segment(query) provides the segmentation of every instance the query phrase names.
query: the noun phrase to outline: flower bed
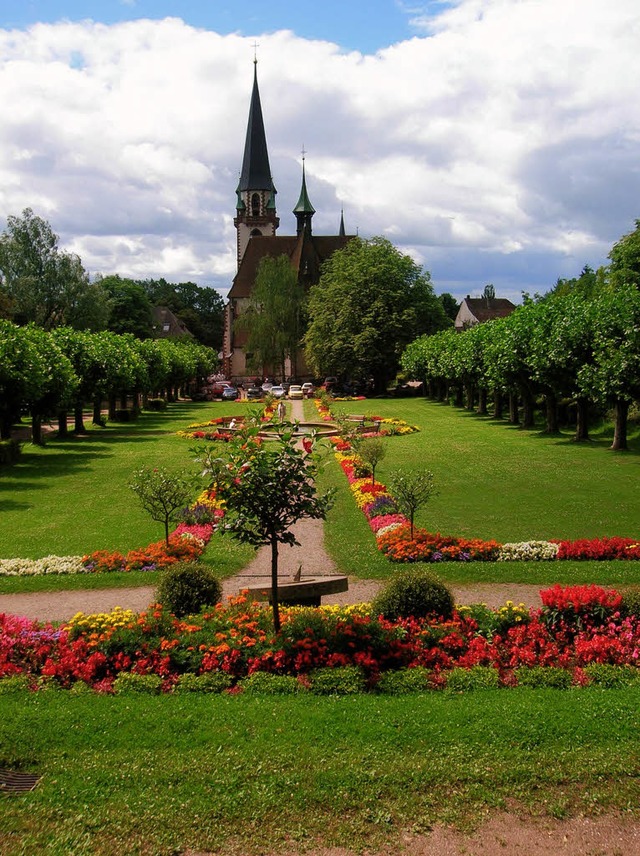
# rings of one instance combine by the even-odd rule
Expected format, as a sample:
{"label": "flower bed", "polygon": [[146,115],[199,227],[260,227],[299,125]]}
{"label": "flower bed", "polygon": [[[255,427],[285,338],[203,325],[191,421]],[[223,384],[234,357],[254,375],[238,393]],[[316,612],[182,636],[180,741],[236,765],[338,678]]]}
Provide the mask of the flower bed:
{"label": "flower bed", "polygon": [[390,673],[424,669],[429,687],[444,687],[455,670],[487,667],[496,675],[493,685],[511,686],[527,682],[528,670],[546,667],[567,672],[565,684],[589,684],[589,666],[615,666],[631,668],[634,676],[640,676],[640,618],[620,614],[620,595],[595,587],[555,587],[541,593],[544,607],[532,611],[510,603],[496,611],[480,606],[459,608],[450,620],[409,618],[392,622],[373,614],[370,606],[282,609],[282,631],[275,635],[269,612],[242,596],[181,621],[158,606],[139,614],[120,609],[100,615],[78,615],[59,628],[13,616],[0,615],[0,678],[22,676],[34,690],[47,681],[66,688],[83,681],[95,690],[111,692],[120,675],[155,676],[157,688],[171,692],[184,676],[226,675],[219,688],[232,686],[258,672],[291,677],[308,684],[317,668],[358,668],[369,690],[378,687]]}
{"label": "flower bed", "polygon": [[[347,440],[334,438],[334,454],[349,482],[355,502],[365,515],[376,538],[378,548],[393,562],[488,561],[526,561],[533,560],[550,561],[558,559],[589,560],[640,560],[640,542],[634,539],[619,537],[554,541],[533,540],[524,542],[500,544],[496,541],[484,541],[480,539],[465,539],[433,533],[415,526],[412,539],[408,520],[399,513],[394,499],[382,483],[359,477],[363,465]],[[323,401],[315,401],[320,412],[331,418],[328,406]],[[392,433],[411,433],[411,425],[408,432],[400,428]],[[406,424],[398,420],[381,420],[387,422]]]}

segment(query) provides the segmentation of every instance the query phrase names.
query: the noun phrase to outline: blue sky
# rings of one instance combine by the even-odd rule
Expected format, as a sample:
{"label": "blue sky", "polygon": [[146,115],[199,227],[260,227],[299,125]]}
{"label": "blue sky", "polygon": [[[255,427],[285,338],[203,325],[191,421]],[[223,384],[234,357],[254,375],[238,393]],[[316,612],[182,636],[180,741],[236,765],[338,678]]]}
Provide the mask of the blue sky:
{"label": "blue sky", "polygon": [[605,263],[612,244],[640,219],[640,6],[637,0],[454,0],[439,2],[332,0],[317,3],[137,0],[82,2],[47,0],[0,0],[0,227],[28,206],[51,223],[64,249],[77,253],[91,273],[198,282],[227,292],[236,270],[234,211],[253,74],[253,42],[258,41],[258,77],[282,235],[295,233],[294,207],[300,190],[302,145],[316,234],[335,234],[343,208],[347,232],[386,237],[430,271],[436,292],[478,296],[490,281],[499,295],[519,302],[522,292],[546,292],[556,280]]}
{"label": "blue sky", "polygon": [[416,28],[410,23],[417,14],[441,7],[438,3],[402,3],[395,0],[321,0],[317,2],[286,0],[231,2],[223,0],[94,0],[90,3],[80,0],[0,0],[0,26],[23,28],[38,22],[54,23],[63,19],[77,21],[89,18],[103,23],[110,24],[142,18],[159,19],[175,15],[195,27],[214,30],[222,34],[238,32],[244,35],[267,33],[289,28],[302,38],[334,41],[345,50],[358,50],[364,53],[374,53],[378,50],[416,35]]}

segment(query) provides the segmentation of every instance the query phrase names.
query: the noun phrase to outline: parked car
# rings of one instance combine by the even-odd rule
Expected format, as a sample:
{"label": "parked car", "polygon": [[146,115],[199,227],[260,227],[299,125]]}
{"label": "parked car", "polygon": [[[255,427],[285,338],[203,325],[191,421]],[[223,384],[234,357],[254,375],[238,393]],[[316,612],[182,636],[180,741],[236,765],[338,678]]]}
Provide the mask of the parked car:
{"label": "parked car", "polygon": [[272,386],[270,390],[269,390],[271,395],[278,399],[284,398],[287,395],[283,387],[279,385],[276,386]]}
{"label": "parked car", "polygon": [[223,381],[216,381],[211,388],[211,393],[214,398],[221,398],[225,389],[232,387],[231,383]]}
{"label": "parked car", "polygon": [[261,399],[264,394],[261,388],[253,385],[247,388],[246,393],[247,400],[252,400]]}
{"label": "parked car", "polygon": [[290,385],[288,392],[288,396],[290,400],[299,399],[303,399],[304,395],[302,385]]}
{"label": "parked car", "polygon": [[222,400],[237,400],[239,396],[239,391],[235,386],[228,385],[222,392],[221,396]]}
{"label": "parked car", "polygon": [[273,385],[270,381],[266,381],[262,384],[261,388],[263,392],[263,393],[267,393],[271,391]]}
{"label": "parked car", "polygon": [[314,387],[313,383],[309,382],[304,382],[302,386],[303,393],[305,397],[309,398],[313,395],[314,391]]}

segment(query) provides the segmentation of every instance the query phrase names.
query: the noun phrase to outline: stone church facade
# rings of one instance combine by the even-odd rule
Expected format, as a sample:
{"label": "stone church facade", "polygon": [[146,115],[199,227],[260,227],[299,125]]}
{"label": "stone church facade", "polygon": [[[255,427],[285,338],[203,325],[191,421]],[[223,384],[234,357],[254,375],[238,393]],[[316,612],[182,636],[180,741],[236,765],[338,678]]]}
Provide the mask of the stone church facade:
{"label": "stone church facade", "polygon": [[[312,230],[312,219],[315,212],[308,195],[303,160],[302,183],[299,199],[293,211],[297,222],[296,235],[286,236],[277,234],[279,223],[276,207],[276,190],[271,173],[257,78],[257,64],[254,60],[254,77],[242,166],[237,190],[236,215],[234,219],[237,247],[237,272],[230,290],[225,311],[223,354],[223,369],[225,377],[241,382],[273,371],[272,367],[248,367],[246,350],[247,332],[236,328],[235,322],[247,308],[260,262],[264,257],[287,255],[300,283],[306,290],[319,281],[321,265],[336,251],[345,247],[352,236],[345,235],[344,222],[341,216],[339,234],[332,236],[315,236]],[[292,364],[288,361],[287,372],[303,380],[308,375],[301,356]]]}

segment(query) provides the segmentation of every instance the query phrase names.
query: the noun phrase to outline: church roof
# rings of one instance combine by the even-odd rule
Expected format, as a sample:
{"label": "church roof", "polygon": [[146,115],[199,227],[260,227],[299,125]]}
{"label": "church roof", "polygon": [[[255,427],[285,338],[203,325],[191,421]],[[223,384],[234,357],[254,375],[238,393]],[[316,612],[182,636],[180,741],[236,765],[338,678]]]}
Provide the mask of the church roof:
{"label": "church roof", "polygon": [[245,144],[242,168],[238,187],[239,191],[250,190],[273,189],[268,153],[257,78],[257,63],[254,63],[254,77]]}
{"label": "church roof", "polygon": [[309,235],[306,231],[296,236],[254,236],[250,239],[228,296],[231,299],[246,298],[250,296],[255,282],[259,263],[265,256],[275,258],[283,254],[289,257],[301,281],[312,284],[318,281],[320,273],[320,265],[336,251],[344,248],[353,236],[321,236]]}
{"label": "church roof", "polygon": [[497,318],[505,317],[511,314],[516,307],[510,300],[503,298],[492,298],[488,300],[484,297],[478,298],[472,298],[467,296],[464,301],[470,311],[480,323]]}

